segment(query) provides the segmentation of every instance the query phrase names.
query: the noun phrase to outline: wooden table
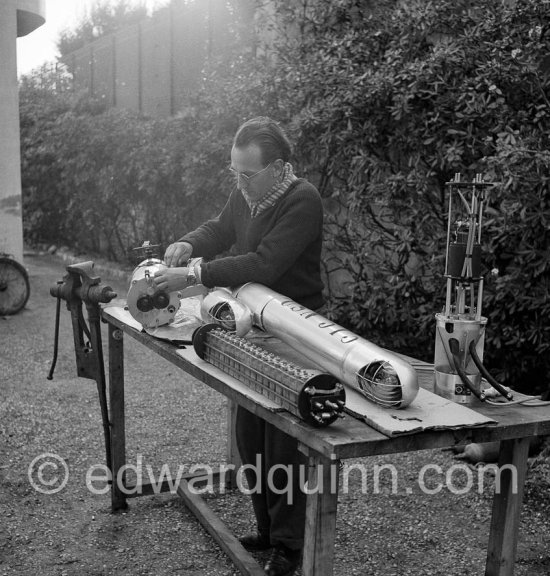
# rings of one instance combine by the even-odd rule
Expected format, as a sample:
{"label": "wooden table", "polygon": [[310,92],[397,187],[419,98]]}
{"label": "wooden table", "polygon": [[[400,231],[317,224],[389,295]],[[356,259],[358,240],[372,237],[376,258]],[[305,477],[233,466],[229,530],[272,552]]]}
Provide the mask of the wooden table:
{"label": "wooden table", "polygon": [[[113,479],[126,462],[125,445],[124,373],[123,341],[125,333],[199,380],[228,397],[233,407],[239,405],[256,414],[299,441],[299,448],[309,457],[309,486],[329,486],[342,459],[456,446],[474,442],[501,441],[499,466],[501,470],[501,491],[494,494],[485,576],[509,576],[513,574],[521,506],[526,473],[529,442],[532,436],[550,434],[550,406],[525,408],[515,405],[496,407],[479,406],[479,411],[498,421],[498,425],[488,427],[424,432],[392,438],[386,436],[353,417],[348,417],[324,429],[314,429],[289,413],[270,411],[228,385],[230,378],[222,373],[217,377],[203,370],[193,362],[177,353],[177,347],[135,329],[112,315],[107,307],[102,310],[102,317],[109,325],[109,388]],[[338,486],[334,489],[309,494],[307,500],[303,571],[304,576],[328,576],[333,574],[334,547],[338,493]],[[191,476],[182,479],[177,492],[243,574],[258,576],[264,574],[263,570],[200,498],[187,487]],[[113,480],[111,493],[113,510],[124,508],[128,497]],[[229,418],[228,433],[228,462],[236,459]],[[153,494],[152,486],[142,485],[135,495]],[[161,490],[170,490],[170,486],[163,486]]]}

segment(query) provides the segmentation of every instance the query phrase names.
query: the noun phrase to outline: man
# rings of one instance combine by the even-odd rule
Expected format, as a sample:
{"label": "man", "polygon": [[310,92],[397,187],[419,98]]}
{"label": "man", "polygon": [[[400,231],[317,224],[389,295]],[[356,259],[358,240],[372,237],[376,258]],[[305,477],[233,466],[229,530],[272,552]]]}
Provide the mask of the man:
{"label": "man", "polygon": [[[165,260],[170,268],[155,275],[155,283],[165,290],[174,291],[199,282],[208,287],[241,285],[247,282],[261,283],[311,309],[317,310],[324,304],[320,265],[322,242],[323,212],[321,199],[315,187],[304,179],[297,178],[289,161],[291,152],[290,142],[278,124],[265,116],[246,121],[236,132],[231,153],[231,170],[236,180],[236,186],[219,216],[189,233],[166,249]],[[305,494],[300,489],[298,467],[305,464],[305,457],[298,451],[296,441],[240,406],[236,418],[236,440],[243,463],[256,465],[258,454],[262,465],[261,479],[256,479],[252,470],[246,470],[250,488],[258,485],[261,489],[251,495],[257,523],[257,532],[241,537],[241,543],[248,549],[258,550],[274,548],[264,569],[269,576],[291,576],[299,564],[303,542],[305,515]],[[183,265],[192,257],[203,257],[203,261],[189,268]],[[290,495],[283,489],[290,476],[292,480]],[[278,465],[269,486],[268,471]],[[292,474],[283,473],[283,466],[292,466]],[[231,248],[230,255],[213,258]]]}

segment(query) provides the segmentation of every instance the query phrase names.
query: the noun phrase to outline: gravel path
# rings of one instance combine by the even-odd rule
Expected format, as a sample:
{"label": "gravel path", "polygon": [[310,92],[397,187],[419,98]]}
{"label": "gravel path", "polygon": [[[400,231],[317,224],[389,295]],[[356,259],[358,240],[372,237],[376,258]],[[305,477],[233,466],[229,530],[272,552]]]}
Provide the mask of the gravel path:
{"label": "gravel path", "polygon": [[[0,518],[0,576],[196,575],[227,576],[238,573],[176,495],[168,494],[131,499],[127,512],[111,514],[109,495],[95,494],[86,487],[86,473],[104,462],[101,420],[94,381],[76,378],[69,313],[62,307],[59,360],[53,382],[45,379],[52,359],[55,304],[48,288],[64,275],[64,262],[55,255],[27,254],[25,261],[30,273],[32,294],[26,309],[16,316],[0,318]],[[432,487],[444,481],[445,473],[452,473],[452,486],[459,492],[476,473],[446,451],[423,451],[418,453],[345,461],[337,525],[335,574],[374,576],[482,575],[484,568],[492,494],[492,479],[485,475],[482,488],[458,495],[445,488],[431,495],[422,491],[417,481],[425,465],[441,466],[440,476],[425,476]],[[164,466],[175,476],[179,469],[193,464],[214,465],[225,460],[225,398],[127,338],[125,344],[128,461],[156,474]],[[548,459],[531,460],[518,549],[516,576],[547,576],[550,572],[550,479]],[[44,494],[34,489],[27,473],[32,462],[46,452],[64,459],[69,471],[67,485],[55,494]],[[252,521],[249,499],[237,491],[207,497],[212,507],[237,535],[250,529]],[[123,296],[127,289],[120,276],[97,272]],[[398,478],[395,487],[387,470],[375,481],[384,464],[393,466]],[[43,477],[50,480],[52,469],[43,468]]]}

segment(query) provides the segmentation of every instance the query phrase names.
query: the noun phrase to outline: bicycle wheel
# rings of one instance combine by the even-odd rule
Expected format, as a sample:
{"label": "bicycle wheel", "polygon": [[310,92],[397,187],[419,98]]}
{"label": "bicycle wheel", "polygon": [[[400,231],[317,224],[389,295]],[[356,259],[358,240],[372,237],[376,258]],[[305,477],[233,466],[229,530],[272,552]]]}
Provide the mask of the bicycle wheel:
{"label": "bicycle wheel", "polygon": [[30,295],[30,286],[27,272],[21,264],[10,258],[4,257],[0,257],[0,315],[10,315],[15,314],[21,310],[27,302]]}

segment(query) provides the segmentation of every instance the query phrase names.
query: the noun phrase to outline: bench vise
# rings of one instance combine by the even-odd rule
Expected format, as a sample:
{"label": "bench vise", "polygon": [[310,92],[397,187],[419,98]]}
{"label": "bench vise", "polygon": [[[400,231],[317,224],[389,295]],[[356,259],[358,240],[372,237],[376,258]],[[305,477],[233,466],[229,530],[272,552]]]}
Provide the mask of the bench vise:
{"label": "bench vise", "polygon": [[[80,263],[67,266],[67,274],[50,289],[50,294],[57,299],[54,345],[54,355],[47,379],[52,380],[58,354],[60,303],[64,300],[71,315],[77,371],[79,377],[88,378],[96,381],[100,404],[104,432],[107,467],[111,470],[111,452],[110,429],[106,391],[106,383],[100,324],[100,303],[108,303],[117,296],[110,286],[101,286],[99,277],[93,275],[94,262],[90,261]],[[82,304],[86,305],[88,324],[84,318]]]}

